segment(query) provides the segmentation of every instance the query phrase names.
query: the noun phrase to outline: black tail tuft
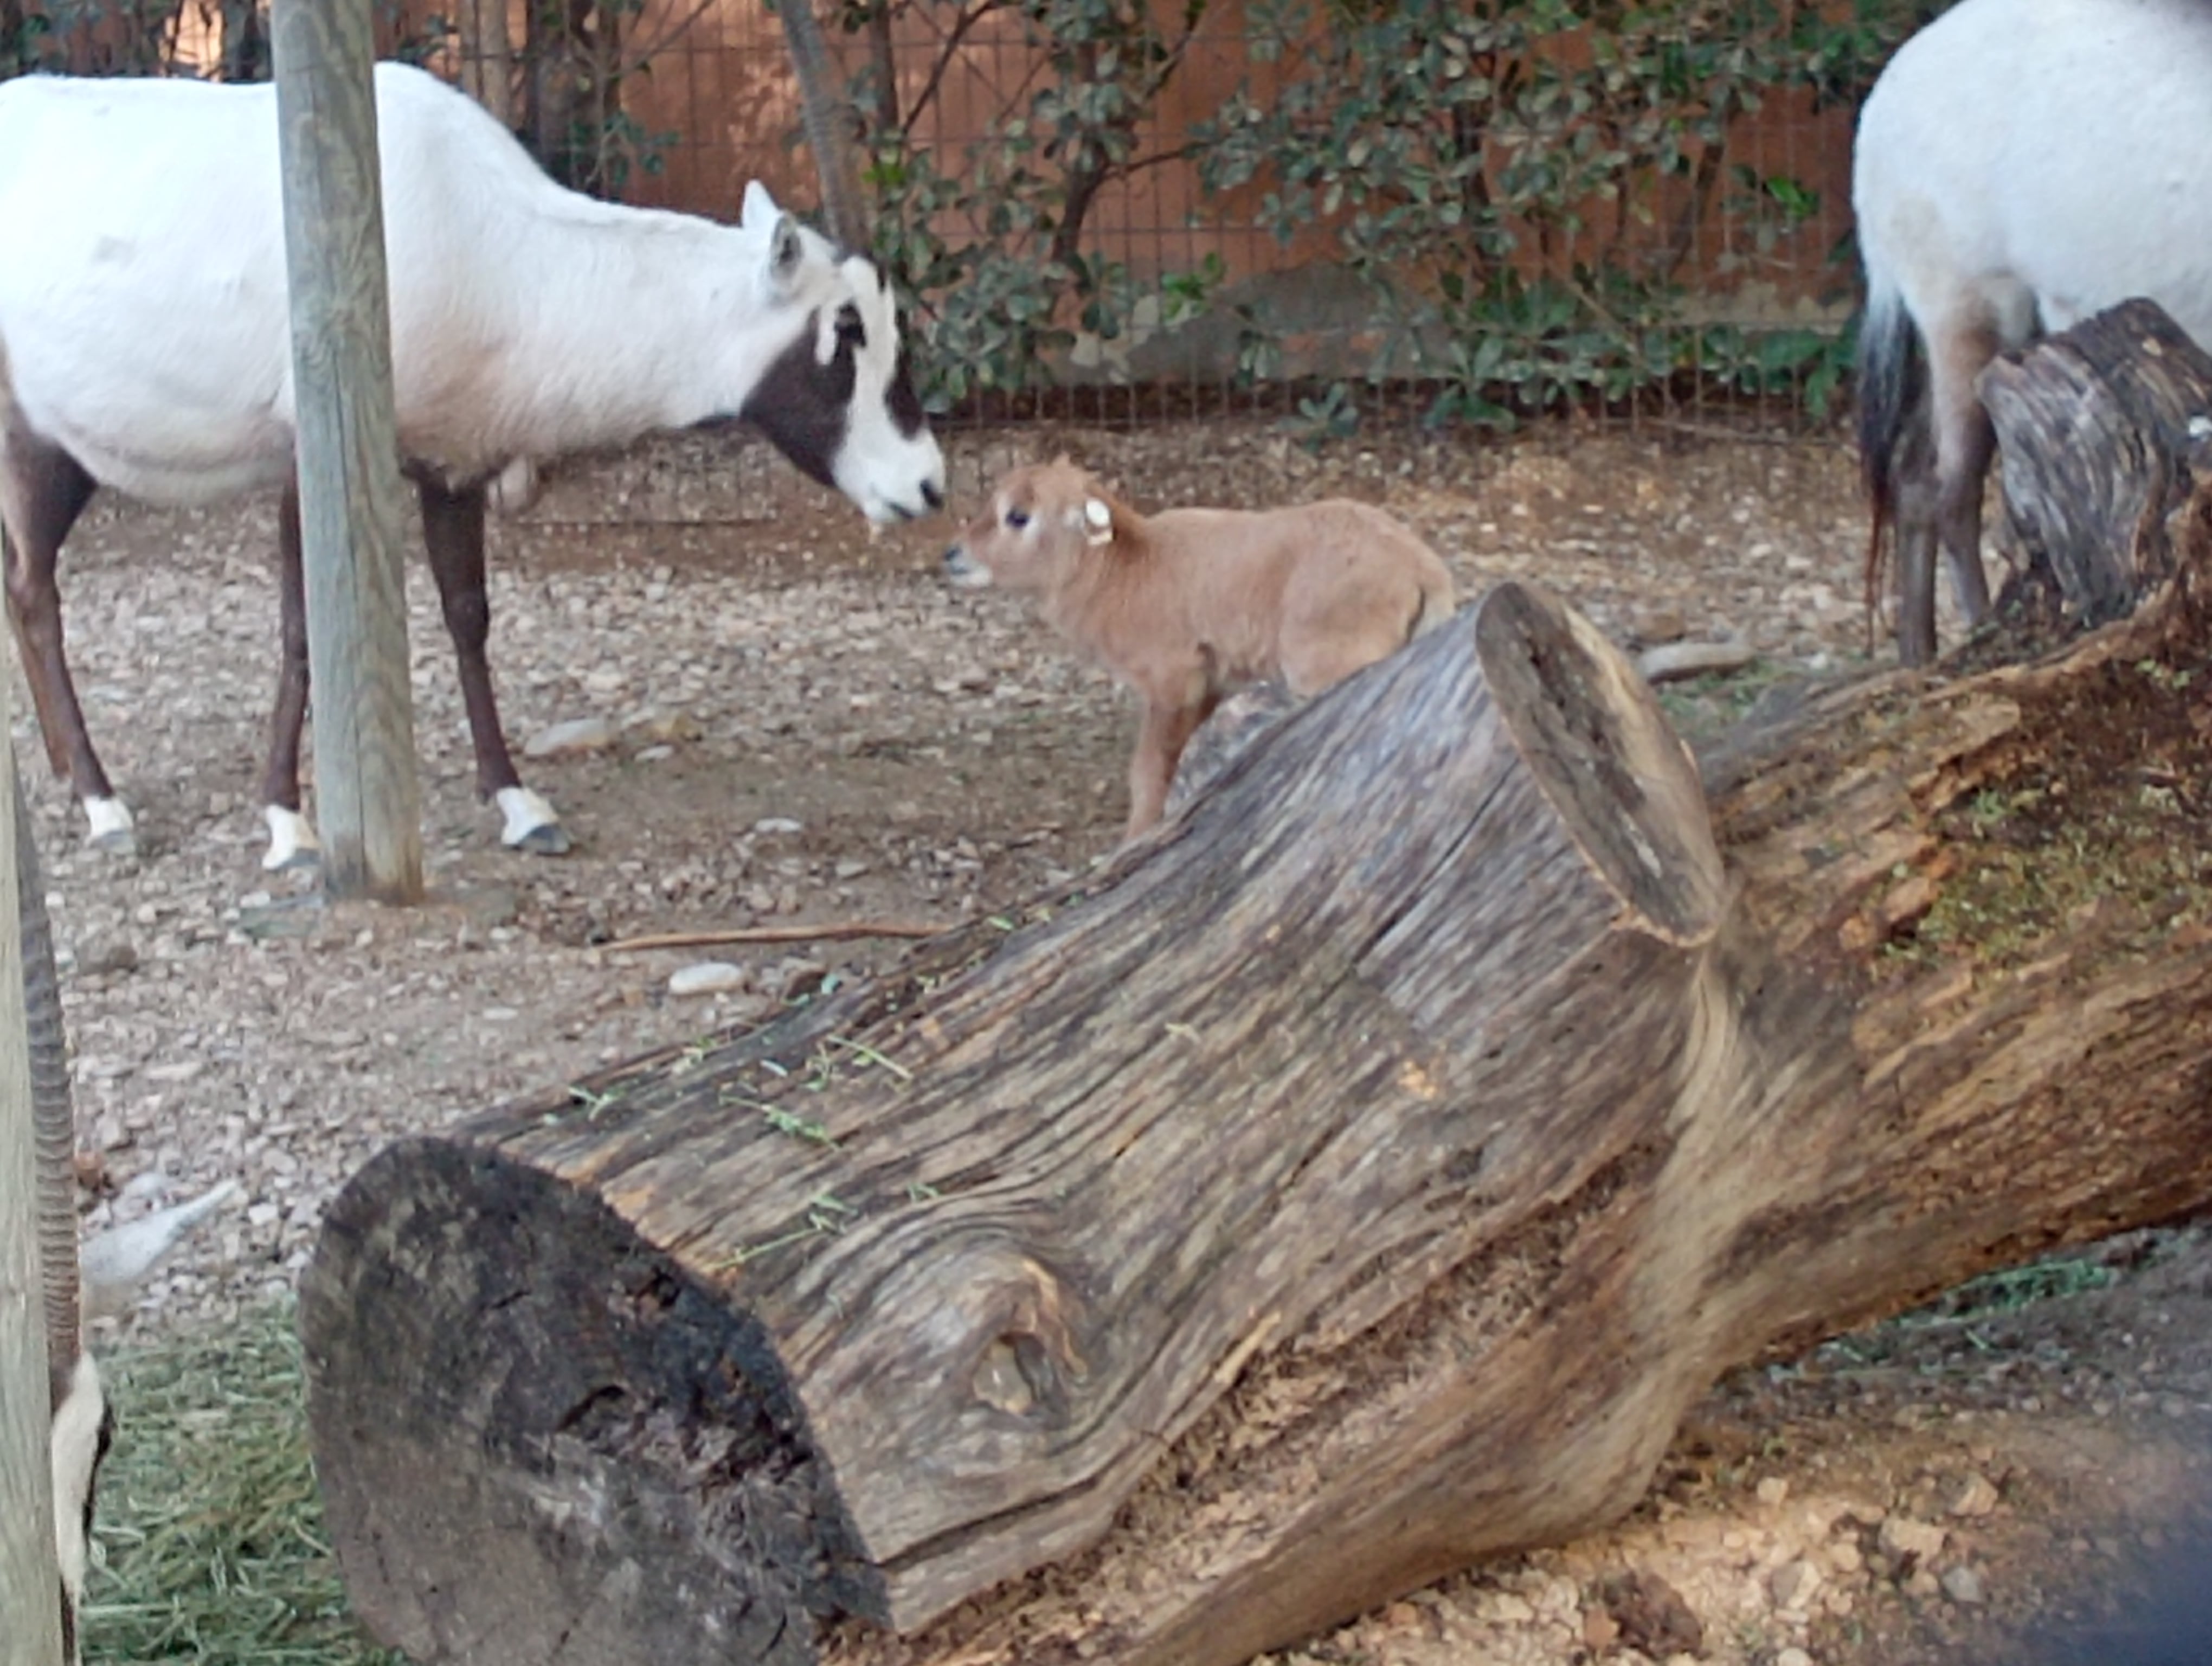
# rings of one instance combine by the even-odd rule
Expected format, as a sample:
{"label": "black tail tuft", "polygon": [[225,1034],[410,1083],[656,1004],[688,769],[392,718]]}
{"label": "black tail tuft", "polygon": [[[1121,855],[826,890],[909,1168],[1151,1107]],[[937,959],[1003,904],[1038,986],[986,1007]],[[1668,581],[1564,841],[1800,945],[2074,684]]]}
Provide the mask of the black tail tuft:
{"label": "black tail tuft", "polygon": [[1869,502],[1871,523],[1864,577],[1870,643],[1878,615],[1888,529],[1895,521],[1898,457],[1923,392],[1924,369],[1915,327],[1895,287],[1877,277],[1870,280],[1869,301],[1860,319],[1856,348],[1857,429],[1862,477]]}

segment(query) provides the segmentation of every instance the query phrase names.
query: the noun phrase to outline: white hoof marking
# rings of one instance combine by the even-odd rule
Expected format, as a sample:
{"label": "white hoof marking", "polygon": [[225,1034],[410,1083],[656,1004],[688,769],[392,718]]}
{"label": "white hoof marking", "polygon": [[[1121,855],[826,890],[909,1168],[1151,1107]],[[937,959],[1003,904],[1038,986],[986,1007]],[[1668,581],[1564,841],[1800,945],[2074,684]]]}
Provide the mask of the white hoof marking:
{"label": "white hoof marking", "polygon": [[495,799],[505,818],[501,842],[509,848],[525,848],[556,854],[566,851],[568,841],[550,804],[535,791],[521,786],[499,789]]}
{"label": "white hoof marking", "polygon": [[264,818],[270,830],[270,846],[261,862],[265,871],[274,872],[314,864],[320,860],[319,841],[313,826],[301,813],[276,805],[264,806]]}
{"label": "white hoof marking", "polygon": [[94,798],[82,800],[89,827],[87,842],[94,848],[126,854],[135,849],[134,821],[126,806],[117,798]]}

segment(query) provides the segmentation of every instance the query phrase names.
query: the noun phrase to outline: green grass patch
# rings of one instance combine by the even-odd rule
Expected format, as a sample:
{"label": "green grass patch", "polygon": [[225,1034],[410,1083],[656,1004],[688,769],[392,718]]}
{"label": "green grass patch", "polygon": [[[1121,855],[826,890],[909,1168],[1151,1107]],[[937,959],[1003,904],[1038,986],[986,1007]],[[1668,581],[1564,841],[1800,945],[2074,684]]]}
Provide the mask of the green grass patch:
{"label": "green grass patch", "polygon": [[259,1310],[233,1326],[103,1355],[100,1362],[118,1421],[116,1442],[100,1474],[94,1555],[82,1627],[88,1665],[189,1659],[238,1666],[404,1666],[405,1657],[374,1647],[350,1619],[324,1524],[307,1447],[302,1360],[289,1302]]}

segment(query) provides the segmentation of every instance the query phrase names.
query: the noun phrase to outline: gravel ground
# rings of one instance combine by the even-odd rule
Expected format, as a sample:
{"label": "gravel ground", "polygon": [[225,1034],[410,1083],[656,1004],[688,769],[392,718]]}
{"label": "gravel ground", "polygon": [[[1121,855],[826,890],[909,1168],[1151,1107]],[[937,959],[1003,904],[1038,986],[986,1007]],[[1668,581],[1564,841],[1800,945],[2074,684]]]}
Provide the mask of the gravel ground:
{"label": "gravel ground", "polygon": [[[951,590],[934,570],[945,523],[869,539],[858,519],[757,448],[685,438],[559,470],[527,513],[495,525],[493,662],[513,742],[548,742],[524,774],[559,807],[578,848],[559,860],[512,856],[479,802],[449,654],[426,575],[410,575],[410,629],[433,904],[410,912],[319,905],[303,878],[264,875],[255,786],[275,674],[271,502],[162,514],[101,500],[66,552],[63,581],[74,661],[97,744],[139,818],[141,855],[120,862],[82,850],[81,818],[61,782],[33,783],[64,961],[94,1225],[234,1178],[245,1192],[149,1288],[125,1331],[215,1323],[292,1283],[332,1192],[378,1147],[596,1066],[769,1010],[781,993],[836,964],[881,965],[896,944],[672,952],[609,948],[637,933],[856,918],[951,923],[1067,875],[1112,845],[1133,715],[1102,675],[1073,662],[1008,598]],[[2124,1592],[2124,1572],[2191,1504],[2212,1364],[2172,1338],[2212,1335],[2194,1240],[2162,1240],[2152,1271],[2022,1316],[1946,1321],[1729,1379],[1685,1432],[1650,1501],[1620,1530],[1424,1590],[1288,1658],[1448,1666],[1692,1657],[1775,1665],[1961,1657],[2051,1614]],[[1214,423],[1114,432],[1036,429],[953,435],[956,511],[1004,466],[1063,447],[1118,479],[1139,505],[1275,502],[1340,492],[1383,503],[1427,533],[1470,593],[1509,575],[1554,587],[1621,641],[1741,637],[1776,665],[1820,666],[1863,651],[1862,518],[1849,452],[1835,439],[1557,429],[1506,443],[1399,440],[1310,454],[1260,423]],[[728,965],[703,995],[672,994],[671,976],[708,958]],[[14,710],[23,757],[38,753],[20,677]]]}

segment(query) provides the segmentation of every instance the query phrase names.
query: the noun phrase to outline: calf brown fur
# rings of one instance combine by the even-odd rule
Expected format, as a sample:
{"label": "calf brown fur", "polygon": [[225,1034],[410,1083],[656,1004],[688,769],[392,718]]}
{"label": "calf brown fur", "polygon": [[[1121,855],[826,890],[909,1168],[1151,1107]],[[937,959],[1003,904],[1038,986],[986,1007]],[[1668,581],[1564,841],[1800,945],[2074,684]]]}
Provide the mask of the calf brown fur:
{"label": "calf brown fur", "polygon": [[1131,808],[1125,837],[1134,837],[1158,822],[1178,761],[1191,735],[1232,688],[1279,677],[1302,699],[1385,657],[1449,617],[1455,605],[1452,581],[1441,558],[1405,525],[1371,506],[1343,499],[1259,513],[1188,508],[1142,518],[1064,457],[1014,471],[944,559],[953,581],[966,586],[995,585],[1036,599],[1047,622],[1139,695],[1144,717],[1130,771]]}

